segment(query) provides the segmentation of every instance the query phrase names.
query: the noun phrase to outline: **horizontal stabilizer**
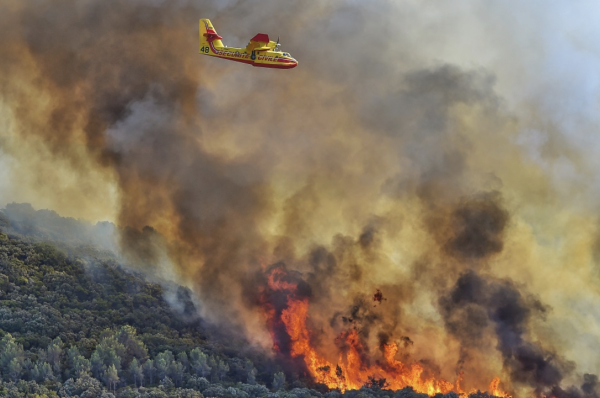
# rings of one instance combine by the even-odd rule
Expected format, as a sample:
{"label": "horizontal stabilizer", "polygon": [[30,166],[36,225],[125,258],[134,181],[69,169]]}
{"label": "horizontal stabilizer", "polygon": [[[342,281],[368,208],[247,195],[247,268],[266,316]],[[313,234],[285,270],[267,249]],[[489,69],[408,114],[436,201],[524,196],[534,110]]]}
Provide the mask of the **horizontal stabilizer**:
{"label": "horizontal stabilizer", "polygon": [[211,38],[219,40],[223,38],[221,36],[217,34],[215,30],[211,28],[208,28],[204,34],[207,38]]}

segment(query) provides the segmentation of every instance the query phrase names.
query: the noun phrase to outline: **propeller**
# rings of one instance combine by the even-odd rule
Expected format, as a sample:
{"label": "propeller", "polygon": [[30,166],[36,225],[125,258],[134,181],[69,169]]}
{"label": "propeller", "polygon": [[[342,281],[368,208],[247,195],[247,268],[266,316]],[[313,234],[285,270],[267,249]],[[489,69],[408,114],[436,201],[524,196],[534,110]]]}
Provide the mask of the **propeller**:
{"label": "propeller", "polygon": [[276,49],[278,49],[280,45],[280,37],[278,36],[276,47]]}

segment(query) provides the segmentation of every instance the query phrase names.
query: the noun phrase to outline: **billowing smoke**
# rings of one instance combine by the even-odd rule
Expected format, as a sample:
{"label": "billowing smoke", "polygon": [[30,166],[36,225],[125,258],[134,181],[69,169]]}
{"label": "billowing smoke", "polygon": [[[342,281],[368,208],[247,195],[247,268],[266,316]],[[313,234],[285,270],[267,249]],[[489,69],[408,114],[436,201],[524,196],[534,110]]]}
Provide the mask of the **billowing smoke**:
{"label": "billowing smoke", "polygon": [[458,207],[453,211],[452,216],[453,221],[452,230],[454,233],[445,246],[446,251],[451,255],[463,261],[471,259],[481,259],[493,254],[501,252],[503,248],[503,244],[502,233],[507,223],[508,213],[492,200],[482,196],[482,198],[474,198]]}
{"label": "billowing smoke", "polygon": [[[434,7],[424,2],[286,1],[213,1],[137,0],[121,3],[100,1],[44,0],[32,3],[7,0],[0,7],[0,202],[25,201],[75,218],[110,219],[122,227],[120,244],[132,264],[154,273],[167,262],[181,282],[190,284],[202,304],[203,317],[239,333],[268,350],[274,346],[295,361],[289,309],[306,302],[310,343],[331,363],[360,346],[360,364],[394,370],[382,364],[393,342],[397,361],[423,366],[425,374],[452,381],[459,379],[466,390],[486,387],[495,375],[503,379],[503,388],[521,394],[596,396],[600,360],[587,348],[599,345],[598,230],[597,119],[599,54],[593,26],[583,15],[594,15],[592,2],[573,5],[582,20],[575,24],[559,17],[564,10],[537,2],[476,5],[466,1]],[[300,61],[293,71],[264,70],[198,55],[198,18],[210,18],[227,46],[242,46],[258,31],[280,36],[284,48]],[[303,292],[272,288],[268,279],[275,271]]]}
{"label": "billowing smoke", "polygon": [[[468,271],[457,280],[456,284],[448,296],[441,298],[440,303],[448,331],[458,337],[465,346],[477,347],[497,339],[497,348],[503,356],[504,369],[509,372],[513,381],[527,383],[540,389],[559,385],[565,374],[572,366],[566,363],[561,363],[561,359],[555,353],[546,351],[538,344],[530,342],[526,337],[529,318],[533,316],[543,316],[545,309],[536,299],[523,297],[513,283],[506,281],[489,281],[472,271]],[[488,329],[495,337],[490,340]],[[541,390],[537,393],[545,392]]]}

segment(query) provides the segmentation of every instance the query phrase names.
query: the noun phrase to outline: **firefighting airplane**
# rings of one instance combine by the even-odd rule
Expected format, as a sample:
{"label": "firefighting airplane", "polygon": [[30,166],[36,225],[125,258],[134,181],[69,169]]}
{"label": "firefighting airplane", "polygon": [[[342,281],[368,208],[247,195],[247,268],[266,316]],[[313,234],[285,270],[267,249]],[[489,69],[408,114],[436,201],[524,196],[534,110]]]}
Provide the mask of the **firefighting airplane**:
{"label": "firefighting airplane", "polygon": [[299,63],[288,53],[279,51],[279,42],[270,41],[268,35],[260,33],[253,37],[245,48],[235,48],[226,46],[221,42],[222,37],[217,34],[210,20],[206,19],[201,19],[199,23],[199,28],[200,46],[199,53],[234,61],[250,64],[256,67],[287,69],[295,68]]}

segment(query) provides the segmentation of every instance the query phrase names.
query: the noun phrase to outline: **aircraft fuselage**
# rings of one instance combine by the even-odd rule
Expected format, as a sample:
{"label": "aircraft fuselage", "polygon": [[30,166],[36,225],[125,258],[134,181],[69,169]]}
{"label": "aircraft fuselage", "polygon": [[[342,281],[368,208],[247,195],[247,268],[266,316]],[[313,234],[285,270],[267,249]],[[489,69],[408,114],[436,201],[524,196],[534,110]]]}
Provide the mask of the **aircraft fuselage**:
{"label": "aircraft fuselage", "polygon": [[204,49],[204,54],[243,63],[251,64],[256,67],[262,67],[286,69],[290,69],[296,67],[298,63],[295,59],[290,56],[284,55],[284,52],[274,51],[255,51],[253,60],[253,53],[248,53],[245,48],[223,47],[218,47],[209,41],[208,44],[208,52]]}
{"label": "aircraft fuselage", "polygon": [[283,52],[278,50],[278,43],[269,40],[267,35],[263,34],[256,35],[250,42],[246,48],[238,48],[225,46],[221,40],[223,38],[217,34],[211,22],[207,19],[202,19],[200,22],[200,48],[199,52],[202,54],[248,64],[258,67],[285,69],[290,69],[296,67],[298,63],[289,53]]}

